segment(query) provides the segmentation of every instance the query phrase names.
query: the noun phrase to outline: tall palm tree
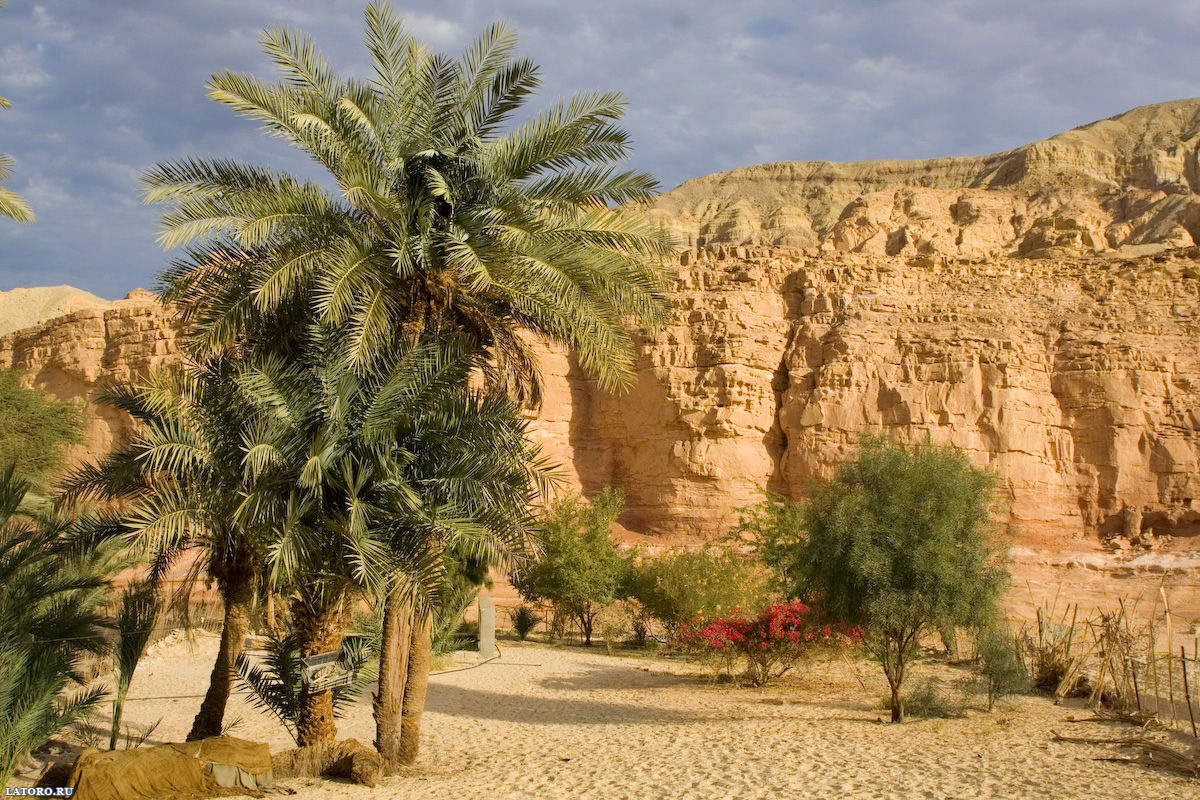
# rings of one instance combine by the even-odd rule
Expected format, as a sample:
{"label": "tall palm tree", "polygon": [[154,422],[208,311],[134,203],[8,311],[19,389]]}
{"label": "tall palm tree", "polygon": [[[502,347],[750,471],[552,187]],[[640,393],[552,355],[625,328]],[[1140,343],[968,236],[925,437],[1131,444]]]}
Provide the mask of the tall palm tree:
{"label": "tall palm tree", "polygon": [[251,617],[267,554],[268,530],[241,523],[236,515],[246,489],[242,469],[243,439],[251,425],[254,408],[242,395],[233,364],[226,359],[216,359],[202,366],[189,363],[181,370],[153,374],[140,384],[113,385],[101,393],[97,400],[127,412],[139,423],[133,438],[99,460],[76,468],[64,481],[63,499],[110,499],[124,503],[123,519],[130,542],[162,572],[186,552],[197,552],[180,595],[186,596],[200,570],[215,583],[223,603],[221,638],[206,694],[188,736],[189,740],[219,735],[232,684],[234,667],[250,629]]}
{"label": "tall palm tree", "polygon": [[367,370],[398,336],[417,339],[430,317],[463,332],[488,353],[491,374],[516,374],[536,393],[537,365],[521,330],[569,345],[604,386],[613,389],[629,382],[632,360],[630,322],[653,328],[665,320],[667,275],[660,265],[673,247],[664,233],[609,205],[648,199],[658,186],[650,174],[613,167],[630,152],[628,136],[617,124],[626,103],[616,91],[578,94],[513,127],[512,118],[540,83],[536,66],[527,59],[515,59],[516,36],[502,23],[494,24],[457,60],[432,52],[406,33],[398,16],[384,3],[366,9],[366,44],[376,72],[372,82],[336,77],[305,35],[272,28],[261,36],[265,53],[281,70],[283,81],[272,85],[246,74],[220,73],[210,80],[210,96],[309,154],[337,182],[337,194],[286,173],[225,160],[196,158],[161,164],[143,177],[147,202],[168,204],[159,241],[165,246],[191,245],[189,252],[164,273],[165,297],[182,305],[205,349],[230,345],[249,322],[314,309],[324,323],[348,325],[343,354],[357,371]]}
{"label": "tall palm tree", "polygon": [[[26,201],[18,195],[5,187],[0,186],[0,216],[4,216],[19,222],[29,223],[35,221],[35,215]],[[0,180],[5,180],[11,177],[10,169],[15,162],[10,156],[0,154]],[[8,109],[12,106],[7,99],[0,97],[0,108]],[[5,0],[0,0],[0,10],[5,6]]]}
{"label": "tall palm tree", "polygon": [[[303,657],[339,647],[347,602],[358,594],[388,595],[385,617],[402,608],[421,620],[403,635],[400,627],[384,625],[383,662],[388,663],[428,659],[428,608],[439,587],[441,554],[450,546],[504,565],[522,558],[529,552],[530,507],[549,479],[548,469],[527,436],[526,423],[507,394],[462,392],[460,388],[480,361],[462,341],[430,339],[407,351],[382,355],[376,372],[364,378],[352,372],[329,344],[324,359],[264,359],[242,373],[246,394],[261,403],[264,422],[246,442],[246,469],[253,482],[241,513],[272,520],[280,535],[270,555],[273,583],[290,593],[299,647]],[[301,745],[330,740],[335,735],[331,692],[302,691],[297,731]],[[395,717],[396,729],[418,726],[424,682],[409,682],[398,697],[393,686],[381,682],[376,717]],[[399,750],[398,736],[380,750]]]}
{"label": "tall palm tree", "polygon": [[[210,96],[309,154],[333,178],[337,192],[286,173],[226,160],[196,158],[161,164],[144,177],[146,201],[167,205],[160,243],[188,249],[162,276],[164,298],[177,304],[193,331],[192,347],[199,358],[235,350],[242,359],[263,353],[294,355],[304,348],[304,330],[319,324],[344,333],[337,352],[353,372],[365,376],[378,372],[389,351],[410,349],[431,331],[462,336],[484,359],[479,367],[486,384],[536,404],[540,399],[540,375],[530,338],[566,344],[603,387],[619,390],[632,380],[634,326],[655,330],[666,320],[669,275],[662,263],[674,248],[667,236],[619,206],[648,199],[658,186],[650,175],[616,166],[630,154],[629,136],[618,125],[626,103],[615,91],[577,94],[516,125],[513,118],[541,83],[536,65],[515,55],[516,38],[503,23],[494,24],[457,59],[432,52],[408,34],[392,8],[378,2],[366,8],[366,44],[376,73],[370,82],[335,76],[307,36],[276,27],[262,34],[264,50],[283,75],[274,85],[245,74],[220,73],[209,84]],[[405,681],[381,666],[380,682],[396,688]],[[401,617],[398,587],[389,606]],[[379,741],[395,738],[381,728]]]}

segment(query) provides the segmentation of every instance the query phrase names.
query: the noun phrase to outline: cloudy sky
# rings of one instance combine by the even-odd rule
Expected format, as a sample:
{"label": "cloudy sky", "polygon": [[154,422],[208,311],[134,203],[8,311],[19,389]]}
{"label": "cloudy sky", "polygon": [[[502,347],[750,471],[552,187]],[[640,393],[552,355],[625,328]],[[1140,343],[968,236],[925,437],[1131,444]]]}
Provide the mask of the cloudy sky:
{"label": "cloudy sky", "polygon": [[[1200,0],[1131,3],[1126,0],[899,0],[771,1],[537,0],[415,0],[400,5],[412,30],[438,49],[454,52],[493,19],[510,20],[521,36],[522,50],[542,66],[546,85],[538,103],[578,89],[615,88],[627,93],[636,167],[650,170],[667,190],[690,177],[755,163],[780,160],[902,158],[981,154],[1015,146],[1146,103],[1200,95]],[[30,227],[0,221],[0,288],[69,283],[110,298],[148,284],[169,256],[155,245],[156,211],[139,204],[137,175],[156,161],[194,154],[230,156],[300,170],[308,168],[298,156],[205,97],[204,82],[213,71],[232,69],[271,74],[255,43],[260,29],[279,22],[308,30],[339,70],[365,75],[368,68],[360,43],[362,0],[10,0],[0,14],[0,91],[15,107],[0,114],[0,150],[17,158],[17,173],[9,185],[29,198],[40,219]]]}

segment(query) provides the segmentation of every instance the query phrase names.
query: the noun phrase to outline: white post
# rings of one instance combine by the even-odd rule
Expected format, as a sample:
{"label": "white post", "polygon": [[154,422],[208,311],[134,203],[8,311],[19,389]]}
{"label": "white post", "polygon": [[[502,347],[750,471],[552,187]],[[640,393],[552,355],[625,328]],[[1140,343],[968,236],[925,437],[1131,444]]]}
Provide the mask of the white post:
{"label": "white post", "polygon": [[480,597],[478,601],[479,619],[479,656],[480,660],[492,659],[496,654],[495,625],[495,612],[492,599],[487,597]]}

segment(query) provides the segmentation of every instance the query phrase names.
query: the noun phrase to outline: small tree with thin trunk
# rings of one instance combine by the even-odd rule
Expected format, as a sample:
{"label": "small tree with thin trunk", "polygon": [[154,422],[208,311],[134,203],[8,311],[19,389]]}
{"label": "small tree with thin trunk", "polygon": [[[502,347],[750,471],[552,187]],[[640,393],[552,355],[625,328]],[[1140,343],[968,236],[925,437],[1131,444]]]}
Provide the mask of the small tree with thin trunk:
{"label": "small tree with thin trunk", "polygon": [[560,498],[550,506],[541,525],[542,557],[531,568],[514,578],[513,585],[529,601],[548,601],[565,610],[578,623],[585,645],[590,645],[594,621],[597,613],[618,598],[630,562],[617,551],[612,535],[612,527],[623,506],[625,496],[618,490],[606,487],[590,504],[577,495]]}
{"label": "small tree with thin trunk", "polygon": [[908,451],[881,438],[865,438],[856,457],[843,463],[832,480],[814,490],[802,514],[775,514],[772,518],[791,524],[769,532],[763,556],[785,579],[789,595],[817,598],[833,617],[862,627],[865,645],[882,666],[890,688],[892,721],[904,721],[903,684],[922,635],[940,626],[976,627],[998,615],[997,603],[1009,581],[992,522],[994,475],[971,465],[961,450],[924,444]]}

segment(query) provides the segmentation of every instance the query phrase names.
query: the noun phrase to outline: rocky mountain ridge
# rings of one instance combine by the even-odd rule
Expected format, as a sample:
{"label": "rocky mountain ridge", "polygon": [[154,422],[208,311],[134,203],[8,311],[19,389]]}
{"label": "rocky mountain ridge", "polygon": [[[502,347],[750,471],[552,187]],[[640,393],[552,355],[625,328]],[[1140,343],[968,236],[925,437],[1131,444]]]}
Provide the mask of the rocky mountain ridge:
{"label": "rocky mountain ridge", "polygon": [[[546,351],[547,402],[534,423],[546,449],[586,491],[619,484],[630,498],[624,522],[631,530],[673,536],[710,536],[722,532],[762,486],[796,495],[851,450],[861,432],[885,431],[904,442],[953,442],[999,473],[1010,528],[1031,553],[1109,545],[1134,550],[1200,548],[1200,181],[1200,99],[1144,107],[1034,144],[991,156],[898,162],[768,164],[691,180],[641,210],[687,245],[680,253],[671,324],[657,338],[640,340],[637,383],[622,397],[601,392],[566,353]],[[0,365],[26,369],[28,382],[83,401],[101,378],[133,376],[174,360],[179,325],[145,294],[115,308],[82,310],[0,337]],[[89,446],[101,450],[124,430],[125,420],[93,406]]]}

